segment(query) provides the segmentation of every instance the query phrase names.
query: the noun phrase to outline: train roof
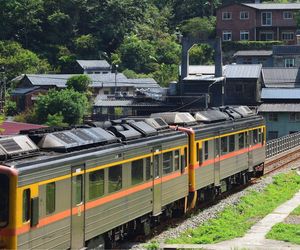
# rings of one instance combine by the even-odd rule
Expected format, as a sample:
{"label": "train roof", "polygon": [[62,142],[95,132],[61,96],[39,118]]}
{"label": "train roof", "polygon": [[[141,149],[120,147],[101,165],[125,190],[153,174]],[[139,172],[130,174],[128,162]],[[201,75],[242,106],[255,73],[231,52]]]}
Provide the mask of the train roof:
{"label": "train roof", "polygon": [[226,128],[243,124],[245,126],[253,121],[262,121],[261,116],[258,116],[245,106],[231,107],[214,108],[207,110],[190,113],[186,112],[170,112],[154,114],[146,118],[128,118],[120,120],[93,123],[88,126],[81,126],[67,129],[65,128],[47,128],[34,130],[22,131],[20,135],[9,137],[0,138],[0,160],[9,166],[13,166],[17,168],[35,162],[41,162],[69,157],[79,157],[83,155],[93,155],[111,151],[117,148],[131,148],[137,145],[160,142],[186,136],[183,133],[170,129],[168,125],[173,125],[193,127],[196,131],[201,130],[206,131],[219,130]]}

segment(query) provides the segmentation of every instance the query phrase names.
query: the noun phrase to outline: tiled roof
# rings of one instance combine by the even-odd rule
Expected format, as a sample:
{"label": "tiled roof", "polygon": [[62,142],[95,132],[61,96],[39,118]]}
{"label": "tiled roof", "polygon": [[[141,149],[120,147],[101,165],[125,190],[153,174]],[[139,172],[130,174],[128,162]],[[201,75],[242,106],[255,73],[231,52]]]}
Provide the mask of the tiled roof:
{"label": "tiled roof", "polygon": [[242,51],[237,51],[234,55],[234,57],[239,56],[261,56],[259,57],[264,56],[271,56],[272,54],[272,50],[240,50]]}
{"label": "tiled roof", "polygon": [[4,121],[0,126],[1,129],[5,129],[4,130],[3,132],[0,132],[1,135],[10,135],[19,134],[20,131],[23,130],[35,129],[44,128],[48,126],[33,124],[25,123],[8,121]]}
{"label": "tiled roof", "polygon": [[277,46],[273,46],[273,55],[293,55],[298,54],[299,56],[300,52],[300,45],[275,45]]}
{"label": "tiled roof", "polygon": [[258,108],[258,112],[260,113],[267,112],[300,112],[300,103],[273,103],[275,104],[263,103],[265,104],[261,104]]}
{"label": "tiled roof", "polygon": [[248,78],[252,79],[259,78],[261,73],[262,65],[260,64],[229,64],[231,65],[226,65],[224,72],[224,74],[226,77],[227,78],[238,78],[243,79]]}
{"label": "tiled roof", "polygon": [[243,5],[253,8],[261,10],[296,10],[300,9],[300,3],[264,3],[256,3],[258,4],[252,3],[243,3]]}
{"label": "tiled roof", "polygon": [[300,88],[262,88],[261,97],[263,99],[298,99],[300,102]]}
{"label": "tiled roof", "polygon": [[277,67],[274,67],[270,68],[263,68],[262,71],[264,85],[267,87],[293,87],[297,85],[300,85],[300,73],[298,68],[289,68]]}
{"label": "tiled roof", "polygon": [[84,69],[110,69],[110,64],[105,60],[76,60],[79,65]]}

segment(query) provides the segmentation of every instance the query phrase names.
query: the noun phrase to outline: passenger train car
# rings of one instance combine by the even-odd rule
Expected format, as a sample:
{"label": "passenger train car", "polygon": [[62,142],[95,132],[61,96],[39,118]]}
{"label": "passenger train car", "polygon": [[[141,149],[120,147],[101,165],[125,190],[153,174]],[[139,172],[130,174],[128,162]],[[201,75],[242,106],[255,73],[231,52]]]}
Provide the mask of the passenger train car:
{"label": "passenger train car", "polygon": [[115,242],[135,232],[148,234],[152,225],[164,217],[170,217],[175,213],[183,213],[205,200],[213,197],[229,189],[232,185],[244,183],[255,174],[262,174],[265,157],[265,126],[262,117],[255,115],[246,107],[242,106],[189,113],[176,112],[155,114],[148,118],[135,118],[103,123],[100,127],[79,127],[67,130],[52,130],[48,129],[29,131],[17,136],[0,138],[0,156],[1,160],[0,171],[0,248],[16,249],[79,249],[84,247],[93,248],[101,246],[107,248],[112,247]]}

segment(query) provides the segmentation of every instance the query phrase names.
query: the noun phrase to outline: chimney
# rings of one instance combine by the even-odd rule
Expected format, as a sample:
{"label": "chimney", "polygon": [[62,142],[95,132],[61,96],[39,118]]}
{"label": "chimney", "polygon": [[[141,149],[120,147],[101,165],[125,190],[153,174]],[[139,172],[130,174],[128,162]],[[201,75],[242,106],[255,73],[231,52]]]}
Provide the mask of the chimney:
{"label": "chimney", "polygon": [[215,47],[215,77],[221,77],[223,76],[223,72],[222,57],[222,49],[220,36],[216,38]]}

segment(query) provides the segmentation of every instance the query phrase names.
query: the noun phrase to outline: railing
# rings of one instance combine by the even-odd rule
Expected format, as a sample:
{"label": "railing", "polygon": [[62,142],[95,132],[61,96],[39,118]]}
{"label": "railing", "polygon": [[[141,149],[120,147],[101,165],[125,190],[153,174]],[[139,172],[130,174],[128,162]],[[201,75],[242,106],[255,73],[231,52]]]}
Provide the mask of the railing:
{"label": "railing", "polygon": [[269,158],[280,153],[288,150],[295,147],[300,145],[300,132],[295,133],[291,134],[279,138],[268,141],[266,145],[266,157]]}

